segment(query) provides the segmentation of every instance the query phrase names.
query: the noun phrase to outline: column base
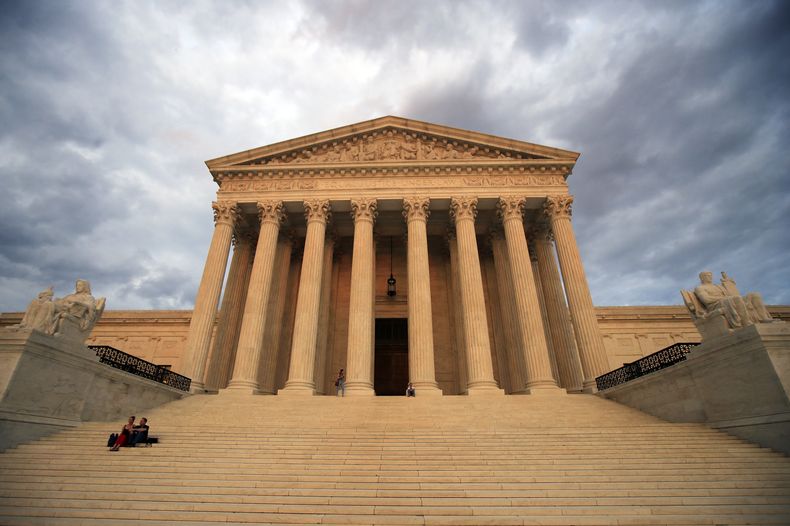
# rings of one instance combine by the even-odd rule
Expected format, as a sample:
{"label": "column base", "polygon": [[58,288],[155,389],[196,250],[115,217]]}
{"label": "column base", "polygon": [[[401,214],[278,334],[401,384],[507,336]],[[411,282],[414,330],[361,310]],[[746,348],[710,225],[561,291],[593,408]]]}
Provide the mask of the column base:
{"label": "column base", "polygon": [[587,394],[593,394],[597,392],[598,392],[597,385],[594,379],[593,380],[585,381],[583,384],[581,392]]}
{"label": "column base", "polygon": [[315,396],[316,394],[315,385],[306,381],[288,381],[283,389],[279,390],[277,394],[279,396]]}
{"label": "column base", "polygon": [[[443,396],[443,391],[435,384],[428,383],[426,384],[412,383],[415,390],[416,396]],[[405,388],[404,391],[405,394]]]}
{"label": "column base", "polygon": [[203,383],[195,382],[194,381],[190,384],[190,388],[189,392],[192,394],[204,394],[206,391],[205,386]]}
{"label": "column base", "polygon": [[360,397],[375,397],[376,395],[375,390],[371,387],[362,385],[350,386],[346,383],[345,392],[345,396]]}
{"label": "column base", "polygon": [[567,395],[567,391],[559,387],[552,386],[550,387],[533,387],[527,388],[524,392],[524,394],[532,395],[545,396],[563,396]]}
{"label": "column base", "polygon": [[257,394],[258,388],[258,383],[253,381],[247,380],[232,380],[228,385],[224,391],[236,391],[247,392],[251,394]]}
{"label": "column base", "polygon": [[478,387],[472,387],[468,388],[466,395],[471,396],[504,396],[505,394],[504,390],[497,387],[480,386]]}
{"label": "column base", "polygon": [[260,394],[256,388],[248,386],[240,386],[230,387],[219,390],[218,396],[239,395],[255,395]]}

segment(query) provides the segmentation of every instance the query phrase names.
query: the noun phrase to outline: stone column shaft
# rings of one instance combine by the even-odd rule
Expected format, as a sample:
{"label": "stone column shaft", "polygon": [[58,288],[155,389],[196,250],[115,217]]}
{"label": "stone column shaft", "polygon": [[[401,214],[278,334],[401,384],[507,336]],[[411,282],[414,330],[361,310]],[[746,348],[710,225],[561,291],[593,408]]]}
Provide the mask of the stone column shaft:
{"label": "stone column shaft", "polygon": [[426,225],[429,214],[428,206],[431,201],[427,198],[416,197],[403,200],[404,214],[407,225],[408,322],[409,356],[409,380],[421,394],[441,394],[435,378],[434,350],[430,280],[430,272]]}
{"label": "stone column shaft", "polygon": [[520,331],[525,350],[526,380],[525,386],[530,393],[533,389],[549,388],[558,388],[552,375],[535,283],[523,225],[524,198],[509,197],[500,199],[498,206],[504,229],[515,294],[517,329]]}
{"label": "stone column shaft", "polygon": [[516,328],[517,324],[514,317],[516,311],[514,287],[504,239],[501,232],[495,231],[491,237],[491,241],[497,280],[497,288],[500,299],[500,315],[502,319],[507,345],[511,389],[512,393],[523,393],[525,389],[525,369],[523,345],[520,333]]}
{"label": "stone column shaft", "polygon": [[481,272],[474,223],[476,213],[477,199],[463,198],[452,198],[451,213],[455,223],[458,248],[459,280],[462,291],[461,297],[464,322],[468,379],[467,388],[469,394],[484,392],[503,393],[498,387],[494,378]]}
{"label": "stone column shaft", "polygon": [[534,240],[541,285],[543,289],[550,332],[556,359],[560,386],[571,392],[580,392],[582,388],[582,372],[572,326],[554,254],[552,241],[548,236],[548,232],[535,232]]}
{"label": "stone column shaft", "polygon": [[536,256],[534,254],[534,249],[528,237],[528,245],[530,245],[530,258],[532,269],[532,274],[535,280],[536,289],[540,308],[542,323],[544,330],[544,336],[546,341],[551,368],[552,375],[558,386],[560,383],[555,354],[553,347],[553,342],[549,327],[549,323],[544,294]]}
{"label": "stone column shaft", "polygon": [[335,239],[334,235],[326,236],[325,243],[323,265],[323,280],[321,294],[321,301],[319,315],[319,325],[314,375],[317,393],[322,394],[327,394],[325,391],[327,354],[329,346],[328,337],[328,328],[330,316],[330,303],[332,292],[333,266]]}
{"label": "stone column shaft", "polygon": [[287,235],[279,238],[270,294],[271,299],[267,312],[266,327],[263,340],[267,343],[263,348],[258,372],[259,392],[263,394],[274,394],[276,390],[275,382],[278,357],[280,349],[280,337],[284,323],[283,319],[293,244],[292,238]]}
{"label": "stone column shaft", "polygon": [[465,333],[462,308],[460,280],[458,268],[458,253],[456,236],[454,230],[450,230],[447,234],[447,244],[449,255],[449,270],[451,286],[452,295],[448,295],[448,301],[453,313],[453,330],[455,337],[455,344],[457,357],[458,394],[466,394],[467,390],[467,375]]}
{"label": "stone column shaft", "polygon": [[194,393],[204,390],[204,375],[213,330],[232,238],[233,226],[239,215],[237,203],[227,202],[214,202],[212,205],[214,212],[215,227],[199,288],[197,293],[186,345],[186,356],[183,373],[192,379],[191,389]]}
{"label": "stone column shaft", "polygon": [[318,329],[318,317],[320,305],[322,277],[322,267],[326,226],[330,215],[330,206],[327,200],[304,201],[307,229],[297,303],[288,380],[280,394],[298,393],[303,394],[315,394],[314,374],[316,345]]}
{"label": "stone column shaft", "polygon": [[245,305],[236,357],[232,377],[228,385],[228,389],[242,389],[257,393],[258,385],[258,367],[264,345],[272,345],[272,342],[263,342],[270,293],[280,225],[283,219],[282,202],[278,201],[257,202],[260,221],[260,231]]}
{"label": "stone column shaft", "polygon": [[377,211],[377,200],[353,200],[352,205],[352,216],[355,222],[352,261],[348,337],[346,395],[374,395],[373,381],[374,347],[374,305],[375,301],[374,278],[374,250],[373,227]]}
{"label": "stone column shaft", "polygon": [[206,389],[221,389],[226,387],[235,357],[237,343],[249,279],[252,254],[252,245],[247,231],[237,234],[235,246],[220,310],[220,315],[213,347],[206,373]]}
{"label": "stone column shaft", "polygon": [[595,314],[591,296],[571,223],[571,212],[572,196],[547,197],[544,208],[551,221],[552,230],[554,234],[560,266],[582,366],[584,377],[583,387],[585,391],[595,391],[595,378],[608,371],[608,361]]}

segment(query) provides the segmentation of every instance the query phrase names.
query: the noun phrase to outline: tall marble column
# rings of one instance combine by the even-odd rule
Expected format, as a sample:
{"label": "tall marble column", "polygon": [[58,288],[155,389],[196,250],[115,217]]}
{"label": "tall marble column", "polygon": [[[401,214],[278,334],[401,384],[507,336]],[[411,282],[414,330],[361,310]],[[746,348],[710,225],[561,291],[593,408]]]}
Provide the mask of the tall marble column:
{"label": "tall marble column", "polygon": [[377,212],[377,201],[373,199],[351,200],[353,218],[355,223],[352,260],[348,337],[346,395],[375,395],[373,386],[374,348],[374,304],[375,300],[374,281],[374,251],[373,228]]}
{"label": "tall marble column", "polygon": [[183,374],[192,379],[191,392],[201,392],[204,388],[204,376],[209,349],[230,249],[234,223],[239,219],[239,209],[235,202],[222,201],[212,203],[214,214],[215,227],[195,303],[186,344],[185,362],[183,368]]}
{"label": "tall marble column", "polygon": [[330,308],[332,292],[334,249],[336,242],[336,236],[333,232],[326,236],[324,247],[321,299],[319,315],[319,324],[314,376],[316,385],[316,393],[325,395],[326,371],[327,356],[329,345],[329,330]]}
{"label": "tall marble column", "polygon": [[256,392],[258,388],[258,367],[264,343],[263,338],[275,259],[280,224],[284,218],[282,201],[266,201],[257,203],[258,214],[260,222],[260,229],[242,321],[239,340],[232,377],[228,385],[228,389],[238,389]]}
{"label": "tall marble column", "polygon": [[583,379],[581,365],[568,309],[559,272],[554,255],[552,235],[546,224],[539,224],[531,231],[540,277],[540,282],[543,290],[549,327],[557,364],[558,374],[561,387],[570,392],[581,392]]}
{"label": "tall marble column", "polygon": [[454,228],[449,228],[446,235],[446,239],[449,258],[449,280],[452,286],[448,292],[448,303],[451,307],[453,318],[453,330],[455,338],[456,359],[458,386],[458,394],[467,394],[467,377],[465,331],[464,326],[462,303],[460,299],[462,292],[460,285],[460,277],[458,269],[458,254],[456,234]]}
{"label": "tall marble column", "polygon": [[544,329],[544,335],[547,345],[551,368],[553,378],[560,386],[555,354],[553,347],[553,342],[549,328],[549,324],[544,293],[543,294],[542,282],[539,271],[535,250],[534,241],[531,236],[533,234],[529,233],[527,239],[532,270],[532,274],[535,280],[536,290],[541,313],[542,325]]}
{"label": "tall marble column", "polygon": [[526,372],[525,385],[527,392],[533,392],[537,389],[557,389],[557,384],[552,374],[535,282],[531,266],[523,223],[523,211],[525,198],[509,196],[500,198],[498,205],[498,211],[504,228],[509,259],[515,294],[517,328],[524,344]]}
{"label": "tall marble column", "polygon": [[281,348],[280,341],[281,332],[284,324],[284,314],[294,241],[290,232],[279,236],[274,271],[270,293],[271,300],[267,309],[266,326],[263,339],[266,344],[263,348],[258,372],[259,394],[274,394],[276,389],[275,382],[278,357]]}
{"label": "tall marble column", "polygon": [[459,280],[462,291],[461,295],[466,347],[467,369],[467,394],[492,393],[504,393],[498,387],[494,378],[481,272],[475,229],[475,220],[477,213],[477,198],[452,198],[450,213],[455,223],[458,251]]}
{"label": "tall marble column", "polygon": [[515,394],[525,393],[525,367],[523,345],[520,332],[517,328],[515,317],[516,310],[515,295],[511,271],[507,255],[507,249],[503,233],[499,229],[495,229],[490,234],[491,245],[494,258],[497,286],[500,302],[500,314],[507,344],[507,354],[509,365],[511,392]]}
{"label": "tall marble column", "polygon": [[412,197],[403,200],[403,216],[407,223],[407,264],[408,286],[408,332],[409,346],[408,350],[409,376],[410,381],[421,394],[442,394],[435,379],[434,349],[430,281],[430,273],[426,224],[429,213],[430,198],[422,197]]}
{"label": "tall marble column", "polygon": [[248,229],[237,230],[234,236],[234,249],[224,293],[222,299],[218,324],[206,374],[206,389],[221,389],[226,387],[235,357],[239,332],[250,274],[251,266],[253,240]]}
{"label": "tall marble column", "polygon": [[322,267],[326,226],[331,214],[329,200],[310,200],[304,202],[307,229],[294,325],[288,380],[280,394],[315,394],[314,369],[322,279]]}
{"label": "tall marble column", "polygon": [[583,389],[588,392],[595,392],[595,378],[608,371],[608,363],[602,337],[598,326],[593,304],[571,222],[571,209],[573,197],[568,195],[547,197],[543,208],[550,220],[555,239],[559,262],[564,284],[584,377]]}

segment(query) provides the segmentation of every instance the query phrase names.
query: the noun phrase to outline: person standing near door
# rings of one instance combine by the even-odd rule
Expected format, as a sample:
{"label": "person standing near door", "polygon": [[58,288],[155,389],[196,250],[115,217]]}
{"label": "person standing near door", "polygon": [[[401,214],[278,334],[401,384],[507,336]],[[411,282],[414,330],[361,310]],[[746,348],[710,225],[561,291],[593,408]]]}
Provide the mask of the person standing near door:
{"label": "person standing near door", "polygon": [[345,391],[345,374],[344,369],[340,369],[337,377],[335,381],[336,392],[336,396],[339,395],[344,397]]}

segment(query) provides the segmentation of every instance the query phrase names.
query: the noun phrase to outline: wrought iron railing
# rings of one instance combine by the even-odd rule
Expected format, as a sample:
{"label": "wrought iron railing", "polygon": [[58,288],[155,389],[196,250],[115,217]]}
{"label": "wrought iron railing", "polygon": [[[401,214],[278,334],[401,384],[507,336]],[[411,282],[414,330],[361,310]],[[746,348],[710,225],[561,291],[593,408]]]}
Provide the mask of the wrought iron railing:
{"label": "wrought iron railing", "polygon": [[95,351],[100,360],[100,362],[129,373],[161,383],[180,390],[188,392],[191,384],[191,379],[173,372],[168,369],[146,361],[109,346],[103,345],[90,345],[89,348]]}
{"label": "wrought iron railing", "polygon": [[687,355],[693,347],[699,345],[699,343],[676,343],[657,352],[644,357],[634,362],[625,364],[621,367],[596,378],[597,389],[601,391],[665,368],[685,360]]}

